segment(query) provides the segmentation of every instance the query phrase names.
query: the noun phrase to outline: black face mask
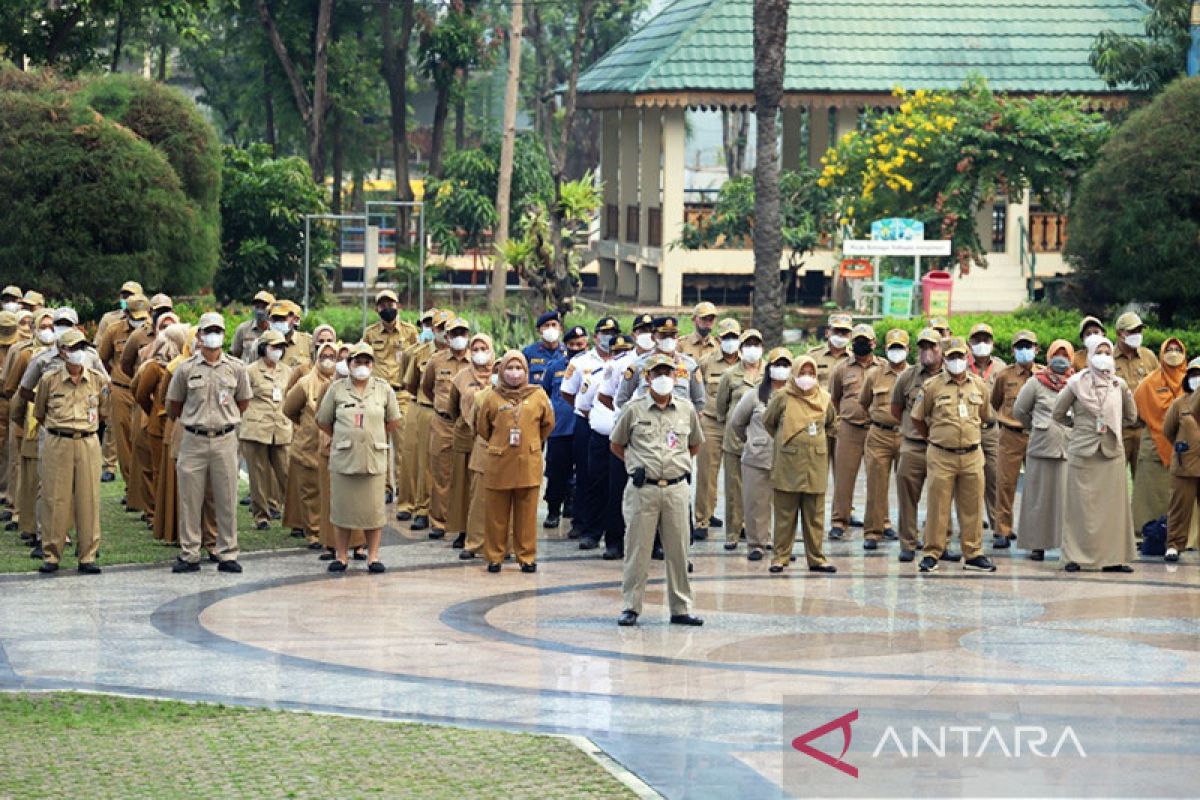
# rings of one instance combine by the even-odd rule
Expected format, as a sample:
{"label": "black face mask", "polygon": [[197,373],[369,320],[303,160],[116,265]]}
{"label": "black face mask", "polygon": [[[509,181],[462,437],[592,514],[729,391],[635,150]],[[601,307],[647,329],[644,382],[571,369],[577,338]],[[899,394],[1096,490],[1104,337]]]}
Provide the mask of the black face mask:
{"label": "black face mask", "polygon": [[873,349],[869,340],[859,338],[854,340],[852,343],[852,351],[856,357],[863,357],[871,353]]}
{"label": "black face mask", "polygon": [[171,309],[165,309],[154,310],[151,315],[153,327],[157,328],[157,324],[160,318]]}
{"label": "black face mask", "polygon": [[568,348],[568,360],[572,359],[586,352],[586,348],[572,349]]}
{"label": "black face mask", "polygon": [[396,320],[398,313],[398,309],[389,307],[379,310],[379,317],[385,322],[390,323]]}

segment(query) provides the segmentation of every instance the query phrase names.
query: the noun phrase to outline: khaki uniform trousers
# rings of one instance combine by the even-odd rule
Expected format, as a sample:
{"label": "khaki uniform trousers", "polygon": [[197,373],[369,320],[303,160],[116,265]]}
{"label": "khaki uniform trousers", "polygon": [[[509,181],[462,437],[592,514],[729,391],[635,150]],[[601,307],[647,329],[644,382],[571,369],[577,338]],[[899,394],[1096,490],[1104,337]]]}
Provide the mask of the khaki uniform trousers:
{"label": "khaki uniform trousers", "polygon": [[[11,502],[14,510],[14,519],[16,519],[17,499],[20,492],[20,480],[21,458],[20,452],[21,438],[17,436],[18,425],[10,422],[7,427],[6,440],[7,444],[6,455],[6,461],[1,466],[6,472],[8,489],[6,495]],[[5,411],[5,419],[7,420],[9,412]]]}
{"label": "khaki uniform trousers", "polygon": [[[319,458],[318,474],[319,486],[320,515],[319,538],[320,544],[328,550],[336,549],[336,531],[330,520],[331,504],[330,495],[331,489],[329,465],[329,460],[327,456]],[[360,529],[351,529],[350,534],[349,549],[353,550],[364,547],[366,543],[364,532]]]}
{"label": "khaki uniform trousers", "polygon": [[722,455],[724,475],[726,541],[735,543],[740,540],[741,532],[747,529],[745,518],[743,491],[743,476],[740,455],[723,451]]}
{"label": "khaki uniform trousers", "polygon": [[470,471],[468,467],[470,452],[452,451],[452,473],[450,485],[449,508],[446,530],[455,534],[466,533],[471,500],[471,488]]}
{"label": "khaki uniform trousers", "polygon": [[99,488],[101,452],[97,436],[93,434],[79,439],[73,439],[47,434],[42,446],[41,460],[43,469],[42,491],[45,501],[46,517],[43,521],[43,549],[46,561],[57,564],[62,558],[69,530],[74,527],[78,535],[77,544],[80,564],[95,562],[100,544],[100,521]]}
{"label": "khaki uniform trousers", "polygon": [[267,444],[242,439],[241,445],[248,472],[252,512],[256,523],[265,521],[270,523],[272,513],[283,509],[285,492],[288,486],[288,449],[287,445]]}
{"label": "khaki uniform trousers", "polygon": [[38,507],[40,492],[40,466],[37,443],[26,441],[27,437],[22,436],[19,440],[20,444],[19,494],[17,500],[18,529],[21,534],[37,535],[39,531]]}
{"label": "khaki uniform trousers", "polygon": [[137,407],[131,390],[112,383],[110,387],[110,402],[112,415],[108,427],[112,432],[117,464],[128,489],[133,480],[133,415]]}
{"label": "khaki uniform trousers", "polygon": [[484,487],[486,534],[484,544],[484,558],[489,563],[501,563],[508,550],[510,524],[511,520],[512,540],[518,561],[523,564],[536,563],[537,549],[537,511],[540,486],[511,489],[489,489]]}
{"label": "khaki uniform trousers", "polygon": [[155,511],[154,475],[155,465],[155,453],[152,438],[146,430],[145,425],[145,415],[139,411],[138,416],[139,428],[134,431],[133,444],[133,463],[131,467],[134,474],[134,480],[138,484],[141,497],[141,508],[151,522]]}
{"label": "khaki uniform trousers", "polygon": [[101,439],[101,447],[102,467],[103,471],[115,473],[119,470],[117,455],[115,430],[112,424],[111,390],[101,398],[100,411],[102,418],[108,421]]}
{"label": "khaki uniform trousers", "polygon": [[995,502],[995,534],[1010,537],[1013,533],[1015,495],[1028,444],[1028,433],[1017,432],[1001,426],[997,470],[997,482]]}
{"label": "khaki uniform trousers", "polygon": [[404,441],[406,428],[411,415],[410,410],[416,406],[406,392],[397,391],[396,396],[400,411],[400,425],[391,432],[390,442],[393,454],[392,465],[392,478],[389,482],[389,487],[393,489],[395,510],[412,513],[413,509],[413,484],[408,478],[408,467],[405,457]]}
{"label": "khaki uniform trousers", "polygon": [[[722,463],[722,441],[725,427],[712,417],[701,414],[701,426],[705,439],[696,457],[696,491],[694,507],[695,520],[694,527],[707,529],[716,510],[718,480]],[[728,530],[732,530],[736,536],[739,530],[730,524]]]}
{"label": "khaki uniform trousers", "polygon": [[[144,486],[141,477],[140,463],[137,452],[138,435],[143,426],[143,412],[135,405],[131,412],[130,457],[128,464],[128,472],[122,471],[126,481],[126,510],[131,511],[147,511],[153,502],[144,498]],[[118,445],[118,454],[121,446]]]}
{"label": "khaki uniform trousers", "polygon": [[889,511],[889,480],[893,470],[898,467],[901,439],[900,433],[872,425],[865,442],[866,486],[867,496],[864,523],[864,539],[882,540],[884,530],[890,526]]}
{"label": "khaki uniform trousers", "polygon": [[826,565],[827,561],[822,550],[822,541],[824,533],[824,514],[825,494],[773,490],[774,514],[774,553],[772,561],[774,565],[785,566],[789,564],[796,537],[797,522],[801,525],[806,559],[809,567]]}
{"label": "khaki uniform trousers", "polygon": [[432,407],[413,402],[406,420],[402,445],[404,466],[409,487],[413,516],[428,516],[430,512],[430,437],[429,432],[435,415]]}
{"label": "khaki uniform trousers", "polygon": [[[1146,427],[1142,424],[1138,424],[1135,428],[1123,428],[1122,435],[1122,440],[1125,456],[1125,461],[1130,471],[1131,478],[1136,478],[1137,466],[1143,433]],[[1140,538],[1140,530],[1136,532]]]}
{"label": "khaki uniform trousers", "polygon": [[868,432],[867,428],[854,425],[844,420],[839,420],[834,469],[834,494],[831,527],[849,528],[855,486],[864,454],[865,444]]}
{"label": "khaki uniform trousers", "polygon": [[10,455],[14,453],[11,446],[9,415],[9,400],[0,397],[0,502],[9,503],[18,491],[17,486],[11,481]]}
{"label": "khaki uniform trousers", "polygon": [[747,534],[748,544],[751,549],[766,550],[772,547],[773,488],[770,483],[770,470],[742,463],[740,467],[744,513],[744,524]]}
{"label": "khaki uniform trousers", "polygon": [[981,445],[985,461],[984,465],[985,489],[984,500],[988,521],[993,531],[996,529],[995,504],[997,492],[998,465],[1000,432],[998,423],[993,423],[991,428],[982,430]]}
{"label": "khaki uniform trousers", "polygon": [[429,434],[430,491],[429,514],[431,527],[445,531],[449,510],[450,482],[452,478],[453,466],[453,426],[445,419],[435,414],[432,418]]}
{"label": "khaki uniform trousers", "polygon": [[918,511],[926,477],[926,459],[927,445],[904,439],[901,444],[896,474],[899,526],[898,533],[902,550],[916,551],[919,539],[918,532]]}
{"label": "khaki uniform trousers", "polygon": [[951,505],[957,509],[963,557],[968,560],[981,555],[983,496],[985,486],[984,469],[984,457],[979,448],[969,453],[955,454],[930,445],[927,451],[928,484],[927,514],[924,532],[924,554],[940,559],[947,549]]}
{"label": "khaki uniform trousers", "polygon": [[299,464],[293,458],[289,463],[287,475],[287,489],[283,514],[283,525],[289,529],[304,531],[307,543],[312,544],[320,541],[321,509],[319,482],[319,470]]}
{"label": "khaki uniform trousers", "polygon": [[1173,476],[1170,504],[1168,510],[1168,534],[1167,547],[1177,549],[1181,554],[1189,545],[1189,540],[1197,502],[1200,498],[1200,477],[1189,477]]}
{"label": "khaki uniform trousers", "polygon": [[211,491],[217,532],[215,556],[220,560],[236,560],[239,554],[237,532],[238,441],[234,432],[213,438],[184,432],[177,461],[177,482],[179,501],[179,540],[182,559],[192,563],[199,562],[202,542],[202,511],[207,491]]}
{"label": "khaki uniform trousers", "polygon": [[690,485],[682,481],[674,485],[663,487],[648,485],[638,488],[629,483],[625,490],[622,509],[626,527],[625,555],[622,587],[624,608],[641,614],[656,531],[660,531],[666,575],[668,605],[672,616],[689,613],[692,598],[687,568],[688,563],[687,550],[690,534],[688,514]]}

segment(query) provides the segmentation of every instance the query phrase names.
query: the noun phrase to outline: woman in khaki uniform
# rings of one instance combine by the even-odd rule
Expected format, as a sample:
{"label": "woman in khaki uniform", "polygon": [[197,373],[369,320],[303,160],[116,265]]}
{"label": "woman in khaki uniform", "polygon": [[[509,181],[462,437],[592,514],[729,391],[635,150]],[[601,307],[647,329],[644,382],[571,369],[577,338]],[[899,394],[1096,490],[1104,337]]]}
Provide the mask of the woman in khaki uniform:
{"label": "woman in khaki uniform", "polygon": [[[726,534],[725,550],[734,551],[743,536],[750,540],[745,517],[743,476],[740,462],[744,445],[744,432],[740,434],[732,432],[729,420],[742,397],[761,383],[764,370],[762,366],[763,343],[760,331],[748,328],[739,338],[739,362],[722,373],[715,397],[715,413],[719,428],[720,440],[713,444],[720,448],[724,478]],[[763,552],[757,550],[751,543],[752,560],[760,560]]]}
{"label": "woman in khaki uniform", "polygon": [[259,530],[268,529],[272,518],[280,517],[287,484],[288,448],[293,436],[292,424],[283,413],[283,402],[291,368],[282,363],[286,339],[276,331],[270,329],[260,337],[256,345],[260,357],[246,368],[252,394],[248,407],[242,416],[239,437],[249,477],[252,512]]}
{"label": "woman in khaki uniform", "polygon": [[780,573],[790,561],[798,521],[802,523],[806,559],[811,572],[836,573],[836,567],[827,563],[822,551],[825,500],[828,478],[828,437],[836,432],[836,417],[829,393],[820,387],[816,375],[816,363],[810,356],[800,356],[794,362],[791,380],[784,389],[772,396],[763,417],[764,428],[774,437],[774,444],[771,480],[775,513],[774,556],[770,571]]}
{"label": "woman in khaki uniform", "polygon": [[335,343],[324,341],[315,346],[313,367],[307,370],[305,375],[293,383],[286,395],[282,410],[284,414],[293,424],[293,438],[289,452],[288,479],[283,523],[294,531],[300,530],[310,549],[320,550],[321,512],[319,454],[321,447],[321,433],[316,424],[318,401],[334,377],[336,372],[337,348]]}
{"label": "woman in khaki uniform", "polygon": [[[39,459],[37,422],[33,414],[27,412],[26,403],[10,402],[10,424],[15,430],[19,440],[19,469],[17,507],[18,528],[21,538],[32,545],[39,535],[37,511],[39,480],[38,471]],[[18,353],[10,378],[15,378],[5,383],[5,390],[14,396],[22,376],[31,359],[54,345],[53,309],[41,309],[35,316],[34,327],[35,335],[29,346]],[[42,555],[40,545],[33,550],[38,558]]]}
{"label": "woman in khaki uniform", "polygon": [[548,398],[540,386],[530,385],[528,365],[520,351],[509,350],[500,361],[499,380],[495,390],[483,399],[477,412],[477,433],[488,442],[487,460],[482,480],[487,501],[485,552],[489,572],[498,572],[506,551],[510,517],[516,553],[522,572],[536,572],[537,502],[543,474],[543,445],[554,426],[554,414]]}
{"label": "woman in khaki uniform", "polygon": [[762,560],[765,551],[771,548],[772,536],[773,491],[770,476],[773,460],[774,443],[763,425],[763,415],[772,394],[784,389],[791,379],[793,356],[787,348],[779,347],[772,350],[767,359],[767,375],[752,391],[744,391],[733,411],[726,432],[727,443],[731,435],[743,443],[739,454],[746,530],[750,551],[748,558],[753,561]]}
{"label": "woman in khaki uniform", "polygon": [[[336,530],[330,519],[330,437],[324,432],[320,430],[318,457],[318,474],[320,497],[320,523],[319,542],[323,551],[319,557],[320,561],[333,561],[336,557]],[[325,393],[334,381],[349,377],[349,352],[352,345],[342,342],[336,342],[337,357],[333,379],[317,397],[316,402],[318,410]],[[366,560],[366,540],[361,527],[350,530],[349,547],[354,560]]]}
{"label": "woman in khaki uniform", "polygon": [[379,557],[381,530],[386,518],[385,495],[391,433],[402,422],[396,395],[386,381],[372,376],[375,352],[368,343],[360,343],[349,349],[350,377],[335,381],[324,394],[317,412],[317,424],[330,438],[330,518],[337,531],[336,559],[329,564],[329,572],[345,572],[351,529],[362,528],[368,548],[368,569],[372,574],[386,571]]}
{"label": "woman in khaki uniform", "polygon": [[[154,486],[157,464],[154,460],[153,444],[145,415],[135,402],[131,419],[132,432],[131,443],[131,468],[136,488],[133,493],[138,500],[131,510],[142,510],[142,519],[152,528],[155,512],[155,501]],[[136,377],[141,365],[149,359],[158,335],[172,325],[179,324],[180,320],[173,310],[169,310],[160,314],[154,321],[155,336],[139,348],[132,375]]]}
{"label": "woman in khaki uniform", "polygon": [[495,360],[493,341],[487,334],[478,333],[471,337],[468,347],[471,365],[457,374],[451,385],[448,412],[454,420],[454,463],[452,475],[449,520],[450,529],[459,532],[452,546],[464,550],[463,559],[474,557],[482,547],[484,536],[481,513],[477,517],[478,528],[471,530],[471,514],[478,488],[478,477],[482,469],[482,458],[478,462],[479,470],[472,466],[476,450],[486,453],[486,446],[481,446],[472,424],[476,393],[489,386]]}
{"label": "woman in khaki uniform", "polygon": [[1200,497],[1200,391],[1200,356],[1189,361],[1183,384],[1183,394],[1172,403],[1164,420],[1162,432],[1172,444],[1173,454],[1170,463],[1172,485],[1168,519],[1168,540],[1164,559],[1168,562],[1178,562],[1180,553],[1188,547],[1190,538],[1194,531],[1195,509]]}
{"label": "woman in khaki uniform", "polygon": [[[167,478],[163,471],[168,457],[164,452],[169,418],[165,406],[166,389],[170,379],[168,365],[182,353],[189,331],[187,326],[175,324],[168,326],[157,334],[148,359],[138,367],[132,383],[134,400],[142,412],[151,461],[151,506],[154,512],[150,526],[158,539],[163,538],[158,534],[167,527],[160,523],[159,515],[175,515],[174,498],[165,497],[163,485]],[[173,468],[170,480],[173,495],[174,482]],[[173,519],[170,526],[174,534]]]}
{"label": "woman in khaki uniform", "polygon": [[1148,374],[1132,392],[1143,427],[1132,490],[1131,506],[1135,536],[1140,536],[1143,526],[1167,513],[1172,491],[1172,441],[1164,435],[1163,424],[1170,407],[1183,393],[1182,386],[1187,369],[1186,349],[1182,340],[1172,337],[1163,342],[1160,349],[1159,366]]}

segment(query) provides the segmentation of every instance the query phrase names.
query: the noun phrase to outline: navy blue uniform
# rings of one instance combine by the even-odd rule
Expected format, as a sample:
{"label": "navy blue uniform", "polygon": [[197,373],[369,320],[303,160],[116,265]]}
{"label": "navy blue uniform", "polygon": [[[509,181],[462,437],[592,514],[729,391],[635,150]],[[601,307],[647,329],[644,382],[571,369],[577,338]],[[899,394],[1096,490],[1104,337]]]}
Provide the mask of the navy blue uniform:
{"label": "navy blue uniform", "polygon": [[551,362],[560,356],[565,357],[566,349],[562,342],[549,349],[544,341],[539,341],[525,347],[522,352],[528,362],[529,370],[529,383],[537,385],[541,384],[544,373]]}
{"label": "navy blue uniform", "polygon": [[541,381],[541,385],[549,397],[555,414],[555,424],[546,445],[545,474],[547,478],[546,499],[549,518],[560,517],[564,504],[568,504],[574,485],[574,468],[575,464],[573,446],[574,436],[577,419],[573,407],[562,398],[561,388],[569,360],[569,354],[565,351],[550,360],[545,367]]}

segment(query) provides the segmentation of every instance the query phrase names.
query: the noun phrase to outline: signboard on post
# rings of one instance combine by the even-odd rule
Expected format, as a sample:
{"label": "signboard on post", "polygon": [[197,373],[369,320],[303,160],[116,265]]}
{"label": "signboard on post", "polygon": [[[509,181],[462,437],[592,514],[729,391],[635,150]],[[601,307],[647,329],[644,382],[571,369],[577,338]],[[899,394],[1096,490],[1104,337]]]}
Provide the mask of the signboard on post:
{"label": "signboard on post", "polygon": [[951,252],[951,240],[897,240],[849,239],[843,241],[843,252],[845,256],[905,256],[910,257],[933,256],[949,256]]}
{"label": "signboard on post", "polygon": [[[896,278],[891,278],[883,282],[879,282],[878,265],[875,266],[875,284],[880,288],[876,293],[876,313],[880,310],[878,304],[881,299],[884,313],[891,316],[910,317],[916,287],[921,283],[920,259],[924,256],[933,257],[945,257],[950,255],[952,242],[948,240],[924,240],[924,223],[919,220],[906,218],[883,218],[871,223],[871,239],[843,239],[843,263],[884,256],[909,257],[915,259],[912,283]],[[946,302],[948,308],[948,291]]]}

